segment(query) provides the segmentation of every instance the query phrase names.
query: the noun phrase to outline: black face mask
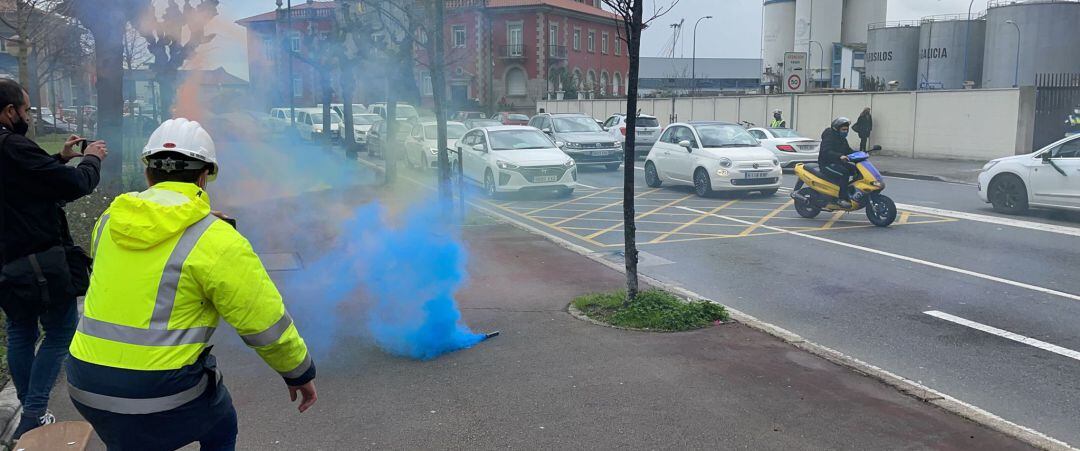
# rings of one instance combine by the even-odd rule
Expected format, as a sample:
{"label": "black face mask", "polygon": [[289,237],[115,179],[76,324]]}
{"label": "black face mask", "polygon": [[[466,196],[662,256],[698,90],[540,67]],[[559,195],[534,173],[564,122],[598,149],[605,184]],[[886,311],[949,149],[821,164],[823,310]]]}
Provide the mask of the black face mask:
{"label": "black face mask", "polygon": [[24,136],[28,133],[29,129],[29,123],[20,114],[16,114],[16,120],[12,121],[11,127],[11,131],[16,134]]}

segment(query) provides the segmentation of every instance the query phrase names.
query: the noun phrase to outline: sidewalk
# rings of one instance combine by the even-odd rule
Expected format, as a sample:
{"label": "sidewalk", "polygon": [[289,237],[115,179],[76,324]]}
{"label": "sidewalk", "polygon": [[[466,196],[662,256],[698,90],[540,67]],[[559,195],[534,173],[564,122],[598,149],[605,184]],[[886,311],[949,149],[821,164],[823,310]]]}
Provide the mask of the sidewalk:
{"label": "sidewalk", "polygon": [[978,175],[986,162],[981,161],[931,159],[916,159],[904,157],[888,156],[873,154],[872,159],[873,164],[883,175],[888,176],[969,184],[977,184]]}
{"label": "sidewalk", "polygon": [[[595,326],[570,317],[565,306],[578,294],[620,288],[624,276],[542,238],[505,224],[469,227],[463,232],[470,251],[471,285],[459,295],[465,321],[477,331],[502,330],[500,337],[426,363],[391,358],[364,342],[339,343],[336,355],[319,361],[319,402],[311,412],[298,416],[280,380],[225,326],[218,331],[215,351],[240,415],[240,449],[673,449],[1028,449],[1022,443],[905,395],[884,384],[817,357],[740,324],[729,324],[686,333],[642,333]],[[55,392],[52,407],[60,420],[77,419],[62,382]]]}

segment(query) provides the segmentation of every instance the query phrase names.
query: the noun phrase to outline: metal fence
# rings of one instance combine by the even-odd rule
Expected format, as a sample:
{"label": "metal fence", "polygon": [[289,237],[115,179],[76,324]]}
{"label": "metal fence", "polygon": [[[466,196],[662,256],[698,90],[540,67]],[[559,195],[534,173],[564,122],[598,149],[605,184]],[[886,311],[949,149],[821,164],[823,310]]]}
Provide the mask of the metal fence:
{"label": "metal fence", "polygon": [[1054,142],[1064,137],[1067,130],[1066,117],[1076,108],[1080,107],[1080,73],[1042,73],[1036,75],[1036,91],[1035,126],[1033,144],[1033,149],[1037,149]]}

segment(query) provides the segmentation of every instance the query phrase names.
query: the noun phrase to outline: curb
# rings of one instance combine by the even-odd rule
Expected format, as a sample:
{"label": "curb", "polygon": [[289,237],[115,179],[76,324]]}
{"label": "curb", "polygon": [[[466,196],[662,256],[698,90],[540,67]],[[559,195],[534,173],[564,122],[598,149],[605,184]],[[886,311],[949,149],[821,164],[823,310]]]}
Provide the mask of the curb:
{"label": "curb", "polygon": [[21,412],[21,405],[18,400],[16,390],[10,379],[0,392],[0,443],[9,448],[12,444],[11,438],[19,420]]}
{"label": "curb", "polygon": [[[733,320],[775,337],[800,349],[890,385],[903,393],[1040,449],[1052,451],[1080,451],[1066,443],[1030,428],[1014,423],[973,405],[959,400],[923,385],[825,346],[808,341],[799,335],[780,327],[760,320],[753,316],[724,305]],[[543,237],[566,249],[579,254],[613,270],[625,274],[625,267],[604,258],[599,254],[570,241],[516,220],[476,202],[467,200],[468,204],[479,211],[526,231]],[[639,278],[652,285],[688,297],[722,304],[692,291],[639,273]],[[425,188],[432,189],[412,179],[404,178]],[[382,168],[359,161],[377,171]],[[613,326],[600,323],[606,327]]]}
{"label": "curb", "polygon": [[930,181],[964,185],[971,186],[977,186],[977,183],[956,179],[952,179],[939,176],[914,173],[893,171],[884,170],[880,173],[885,176],[900,178]]}
{"label": "curb", "polygon": [[[780,327],[760,320],[753,316],[724,305],[733,320],[775,337],[802,350],[885,383],[903,393],[991,429],[1002,433],[1039,449],[1055,451],[1080,451],[1066,443],[1024,426],[1011,422],[971,404],[966,403],[943,393],[825,346],[808,341],[799,335]],[[472,207],[528,232],[542,236],[559,245],[625,275],[625,268],[584,247],[526,224],[520,223],[500,213],[470,201]],[[639,273],[640,278],[649,284],[684,296],[722,304],[692,291]],[[592,322],[596,321],[586,317],[585,321]],[[599,323],[607,328],[614,326]]]}

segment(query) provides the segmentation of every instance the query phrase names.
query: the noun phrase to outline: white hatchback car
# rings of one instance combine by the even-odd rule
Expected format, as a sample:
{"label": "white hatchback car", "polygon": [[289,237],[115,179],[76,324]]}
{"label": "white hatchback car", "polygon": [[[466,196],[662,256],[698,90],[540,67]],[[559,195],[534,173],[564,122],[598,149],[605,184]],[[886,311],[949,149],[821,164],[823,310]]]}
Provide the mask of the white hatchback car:
{"label": "white hatchback car", "polygon": [[646,159],[645,168],[646,183],[650,187],[659,187],[664,183],[693,186],[698,196],[707,197],[715,191],[758,191],[767,196],[774,195],[780,187],[782,172],[779,160],[767,150],[742,126],[723,122],[690,122],[671,124],[666,128]]}
{"label": "white hatchback car", "polygon": [[791,168],[800,163],[812,163],[817,162],[820,148],[820,141],[799,135],[797,131],[785,128],[749,128],[748,132],[761,142],[764,147],[772,152],[784,168]]}
{"label": "white hatchback car", "polygon": [[1073,210],[1080,210],[1080,135],[1074,135],[1058,141],[1030,154],[1013,156],[992,160],[985,165],[979,176],[979,197],[985,202],[991,203],[996,211],[1009,214],[1021,214],[1031,206]]}
{"label": "white hatchback car", "polygon": [[[423,122],[413,128],[409,138],[405,140],[406,161],[409,166],[415,168],[438,169],[438,143],[437,122]],[[450,121],[446,123],[447,129],[447,148],[449,161],[453,168],[457,159],[455,150],[457,141],[468,131],[462,122]]]}
{"label": "white hatchback car", "polygon": [[[296,109],[296,129],[300,137],[306,140],[310,141],[314,140],[316,135],[323,133],[323,114],[322,109],[312,108],[305,108],[301,109]],[[340,139],[343,122],[342,118],[332,111],[330,115],[331,137],[334,141]]]}
{"label": "white hatchback car", "polygon": [[529,126],[494,126],[469,130],[457,143],[457,148],[462,156],[463,176],[468,180],[484,187],[486,193],[491,197],[510,192],[554,191],[563,196],[570,196],[577,185],[577,168],[573,159],[558,148],[551,138],[537,129]]}

